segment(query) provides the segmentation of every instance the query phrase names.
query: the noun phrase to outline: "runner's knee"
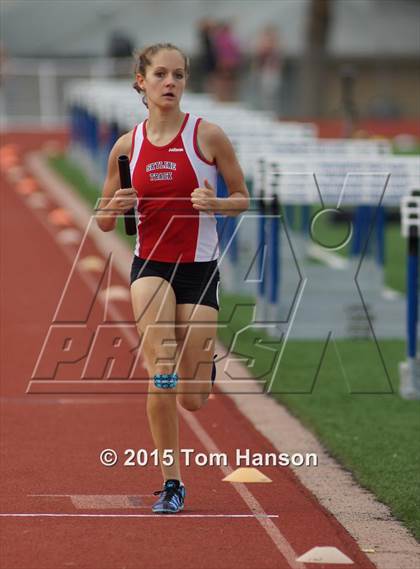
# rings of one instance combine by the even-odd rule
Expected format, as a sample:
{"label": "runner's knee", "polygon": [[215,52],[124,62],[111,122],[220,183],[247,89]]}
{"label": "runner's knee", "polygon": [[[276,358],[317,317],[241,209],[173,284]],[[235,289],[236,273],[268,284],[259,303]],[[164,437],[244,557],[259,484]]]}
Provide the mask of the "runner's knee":
{"label": "runner's knee", "polygon": [[167,373],[167,368],[173,367],[175,363],[176,341],[172,338],[168,338],[158,334],[152,335],[143,343],[142,348],[146,365],[148,370],[151,375],[161,372]]}
{"label": "runner's knee", "polygon": [[203,400],[200,394],[195,394],[194,396],[188,395],[189,396],[183,395],[178,396],[178,400],[181,406],[187,410],[192,411],[197,411],[203,406]]}

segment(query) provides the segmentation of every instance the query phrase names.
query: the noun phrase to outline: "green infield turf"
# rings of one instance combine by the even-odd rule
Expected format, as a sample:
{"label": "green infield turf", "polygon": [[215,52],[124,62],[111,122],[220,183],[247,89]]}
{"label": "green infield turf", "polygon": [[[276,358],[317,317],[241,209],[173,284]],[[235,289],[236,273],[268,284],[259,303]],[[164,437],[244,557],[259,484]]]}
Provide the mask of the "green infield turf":
{"label": "green infield turf", "polygon": [[[270,395],[283,404],[317,435],[326,448],[355,478],[361,485],[375,493],[378,499],[389,505],[394,516],[401,520],[420,540],[420,485],[419,481],[420,463],[420,401],[404,401],[398,395],[398,363],[405,359],[404,342],[387,340],[379,343],[380,356],[376,345],[368,340],[341,340],[327,344],[317,341],[291,341],[287,343],[274,378]],[[239,355],[255,360],[254,375],[265,383],[272,375],[273,355],[282,349],[281,342],[268,338],[265,333],[252,327],[252,314],[253,298],[224,294],[221,303],[219,336],[221,341]],[[405,258],[404,243],[399,237],[399,226],[387,224],[387,264],[386,271],[387,285],[404,291]],[[62,156],[50,159],[51,166],[76,188],[93,206],[99,195],[99,189],[88,181],[77,166]],[[324,230],[334,232],[338,229],[333,225]],[[121,222],[117,229],[124,235]],[[244,306],[235,310],[238,305]]]}
{"label": "green infield turf", "polygon": [[[390,507],[394,516],[403,522],[419,540],[420,537],[420,520],[418,514],[420,510],[420,401],[404,401],[398,394],[398,363],[405,359],[405,342],[388,340],[379,342],[378,347],[370,340],[342,340],[326,342],[314,341],[289,341],[285,346],[252,327],[253,298],[224,294],[221,303],[219,336],[222,342],[243,358],[255,359],[254,375],[264,382],[273,380],[270,394],[289,409],[305,425],[312,430],[330,453],[347,469],[351,472],[357,481]],[[284,350],[273,379],[274,354],[279,351]]]}
{"label": "green infield turf", "polygon": [[[405,281],[406,243],[401,234],[400,223],[387,221],[385,229],[385,258],[384,283],[386,286],[399,292],[405,292],[406,288]],[[343,242],[347,234],[347,222],[340,223],[332,222],[332,219],[325,215],[319,217],[316,226],[316,239],[327,245]],[[342,248],[334,251],[335,254],[347,257],[349,256],[350,242]],[[295,224],[294,227],[299,228],[300,216],[299,208],[296,208]],[[312,216],[318,211],[317,208],[312,208]],[[343,208],[343,212],[349,212],[352,208]],[[399,211],[393,210],[394,214],[399,218]]]}

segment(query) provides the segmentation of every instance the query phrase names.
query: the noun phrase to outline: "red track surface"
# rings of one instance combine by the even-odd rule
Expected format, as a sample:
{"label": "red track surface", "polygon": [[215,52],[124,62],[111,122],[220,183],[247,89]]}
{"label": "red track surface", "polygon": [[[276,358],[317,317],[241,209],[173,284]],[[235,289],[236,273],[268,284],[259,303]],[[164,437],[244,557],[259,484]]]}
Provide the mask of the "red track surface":
{"label": "red track surface", "polygon": [[[103,467],[99,461],[100,450],[109,447],[121,452],[125,449],[153,448],[146,420],[144,395],[37,395],[25,393],[36,361],[51,323],[71,267],[62,249],[47,229],[47,212],[33,212],[2,172],[1,177],[2,250],[1,429],[1,513],[69,513],[76,517],[1,517],[0,566],[4,569],[54,569],[74,567],[84,569],[288,569],[290,565],[256,517],[245,518],[187,517],[188,514],[253,514],[232,484],[222,482],[223,474],[219,467],[184,467],[187,498],[184,516],[127,517],[134,514],[150,514],[151,493],[162,485],[157,467],[125,467],[120,463],[112,468]],[[316,546],[328,545],[337,547],[354,561],[353,568],[366,569],[374,567],[351,537],[300,483],[289,468],[260,468],[273,482],[269,484],[250,484],[246,486],[267,513],[279,516],[271,519],[298,556]],[[235,449],[249,448],[256,452],[276,452],[240,413],[229,398],[218,393],[195,417],[221,450],[233,458]],[[21,135],[3,137],[2,143],[11,142],[18,144],[22,154],[38,146],[52,135]],[[189,424],[181,419],[181,447],[207,452]],[[125,496],[126,507],[106,507],[99,496]],[[76,277],[75,285],[81,296],[91,294],[82,278]],[[131,314],[128,302],[118,302],[118,308],[129,318]],[[126,517],[82,517],[78,514],[119,514]],[[75,496],[98,496],[82,507]],[[80,369],[73,366],[65,375],[80,378]],[[114,275],[114,284],[127,284]],[[100,309],[93,316],[100,322]],[[333,569],[344,565],[324,565]],[[325,566],[305,564],[312,568]]]}

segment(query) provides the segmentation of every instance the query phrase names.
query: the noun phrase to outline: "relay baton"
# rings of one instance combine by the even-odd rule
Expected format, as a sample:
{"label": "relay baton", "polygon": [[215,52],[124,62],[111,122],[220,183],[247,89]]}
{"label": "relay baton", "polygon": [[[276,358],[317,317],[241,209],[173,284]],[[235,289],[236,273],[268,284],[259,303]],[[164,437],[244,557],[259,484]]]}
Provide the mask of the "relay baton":
{"label": "relay baton", "polygon": [[[131,188],[131,178],[129,160],[128,156],[124,155],[118,156],[118,161],[120,181],[120,185],[122,189],[126,189]],[[125,211],[124,217],[125,231],[127,235],[135,235],[137,231],[135,216],[135,212],[134,208],[132,208],[126,212]]]}

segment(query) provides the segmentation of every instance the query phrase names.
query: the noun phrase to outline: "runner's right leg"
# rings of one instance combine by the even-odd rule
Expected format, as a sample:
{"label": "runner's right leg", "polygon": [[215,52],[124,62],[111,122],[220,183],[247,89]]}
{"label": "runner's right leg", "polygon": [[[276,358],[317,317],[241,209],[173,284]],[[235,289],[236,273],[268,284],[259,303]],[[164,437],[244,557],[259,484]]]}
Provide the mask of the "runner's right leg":
{"label": "runner's right leg", "polygon": [[[141,341],[143,359],[150,378],[148,391],[147,408],[149,424],[155,445],[159,452],[162,473],[165,481],[171,479],[181,480],[179,453],[178,415],[176,398],[177,388],[171,389],[164,389],[156,387],[153,380],[154,374],[172,374],[175,369],[176,338],[174,325],[176,312],[176,301],[174,292],[170,284],[165,280],[158,277],[147,276],[138,279],[131,285],[131,296],[134,315]],[[165,449],[170,449],[173,453],[174,461],[172,465],[162,465],[162,454]]]}

